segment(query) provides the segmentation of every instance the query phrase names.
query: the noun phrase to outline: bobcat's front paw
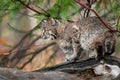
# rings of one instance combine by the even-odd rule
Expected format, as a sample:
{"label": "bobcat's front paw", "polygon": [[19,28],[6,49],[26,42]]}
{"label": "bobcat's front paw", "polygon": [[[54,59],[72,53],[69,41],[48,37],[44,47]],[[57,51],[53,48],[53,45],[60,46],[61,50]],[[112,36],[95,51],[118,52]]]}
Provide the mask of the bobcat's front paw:
{"label": "bobcat's front paw", "polygon": [[97,58],[97,53],[95,49],[94,51],[87,52],[89,53],[89,58]]}
{"label": "bobcat's front paw", "polygon": [[64,61],[65,62],[69,62],[67,61],[72,62],[78,61],[76,60],[79,58],[70,56],[69,57],[67,56]]}

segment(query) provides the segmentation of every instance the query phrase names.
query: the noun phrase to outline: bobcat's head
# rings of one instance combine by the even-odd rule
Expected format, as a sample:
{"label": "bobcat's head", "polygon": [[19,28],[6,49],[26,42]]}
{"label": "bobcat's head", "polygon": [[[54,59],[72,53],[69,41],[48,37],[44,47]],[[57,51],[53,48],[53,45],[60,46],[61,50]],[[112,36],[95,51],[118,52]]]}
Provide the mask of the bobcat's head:
{"label": "bobcat's head", "polygon": [[58,29],[59,26],[60,28],[60,22],[58,20],[54,19],[49,19],[47,20],[42,20],[42,38],[45,39],[53,40],[58,38],[59,34]]}

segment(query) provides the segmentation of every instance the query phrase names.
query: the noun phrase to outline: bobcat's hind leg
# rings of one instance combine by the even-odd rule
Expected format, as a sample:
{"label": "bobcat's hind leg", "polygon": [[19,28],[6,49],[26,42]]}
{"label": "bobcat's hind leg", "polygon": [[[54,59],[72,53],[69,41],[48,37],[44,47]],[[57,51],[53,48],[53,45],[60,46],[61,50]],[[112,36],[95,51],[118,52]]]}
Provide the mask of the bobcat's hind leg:
{"label": "bobcat's hind leg", "polygon": [[95,39],[93,43],[94,47],[94,51],[93,52],[97,53],[95,54],[95,58],[99,59],[97,60],[102,60],[104,56],[105,52],[104,48],[104,44],[102,40],[100,39],[96,40]]}
{"label": "bobcat's hind leg", "polygon": [[97,48],[96,47],[97,54],[97,58],[98,60],[102,60],[104,57],[105,52],[104,51],[104,47],[102,43],[101,42],[97,42],[96,44]]}

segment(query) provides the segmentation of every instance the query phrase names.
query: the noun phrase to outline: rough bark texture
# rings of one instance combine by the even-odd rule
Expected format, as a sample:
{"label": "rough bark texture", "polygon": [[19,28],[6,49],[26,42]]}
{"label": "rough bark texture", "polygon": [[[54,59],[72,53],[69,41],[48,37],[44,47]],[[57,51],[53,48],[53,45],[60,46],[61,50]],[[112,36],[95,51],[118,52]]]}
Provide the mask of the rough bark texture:
{"label": "rough bark texture", "polygon": [[[112,79],[110,75],[96,75],[93,70],[94,67],[100,64],[100,61],[93,58],[94,59],[89,59],[84,61],[80,61],[74,62],[65,63],[51,67],[46,68],[34,71],[35,72],[26,72],[21,70],[6,68],[0,68],[0,80],[119,80],[120,78],[120,74],[116,79]],[[119,59],[115,57],[110,56],[106,56],[104,59],[104,63],[110,64],[112,65],[116,65],[120,67],[120,59]]]}
{"label": "rough bark texture", "polygon": [[25,72],[20,70],[12,69],[4,68],[0,68],[0,80],[79,80],[74,76],[66,73],[60,72],[46,72],[42,73],[38,72]]}
{"label": "rough bark texture", "polygon": [[[102,63],[101,62],[101,61],[98,60],[94,58],[90,58],[92,59],[89,59],[82,61],[71,62],[65,63],[51,67],[44,68],[39,70],[36,70],[36,72],[40,72],[51,71],[61,71],[69,73],[74,73],[83,71],[89,69],[91,69],[96,66]],[[116,65],[120,67],[120,59],[116,57],[110,56],[105,56],[103,60],[105,64],[106,63],[112,65]]]}

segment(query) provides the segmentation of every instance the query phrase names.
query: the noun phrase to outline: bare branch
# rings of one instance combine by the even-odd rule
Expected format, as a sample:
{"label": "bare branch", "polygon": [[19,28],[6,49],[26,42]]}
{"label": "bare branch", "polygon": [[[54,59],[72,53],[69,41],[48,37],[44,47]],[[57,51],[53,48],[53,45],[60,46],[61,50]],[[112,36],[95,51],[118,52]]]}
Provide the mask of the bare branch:
{"label": "bare branch", "polygon": [[8,27],[16,32],[21,33],[27,33],[27,31],[20,30],[15,28],[9,23],[8,22]]}
{"label": "bare branch", "polygon": [[36,51],[30,54],[33,54],[29,61],[25,62],[21,68],[21,69],[25,67],[28,63],[32,61],[35,56],[47,48],[57,43],[54,42],[52,43],[51,43],[43,47],[44,48],[39,49]]}
{"label": "bare branch", "polygon": [[32,34],[32,32],[38,28],[40,26],[41,22],[40,23],[27,33],[26,33],[25,37],[24,35],[23,37],[18,44],[16,44],[14,48],[11,49],[9,53],[11,54],[11,52],[15,49],[21,44],[22,44],[27,37],[31,34]]}
{"label": "bare branch", "polygon": [[96,11],[83,4],[77,0],[75,0],[75,2],[84,7],[92,11],[93,13],[94,11],[94,13],[105,26],[105,27],[114,32],[119,32],[120,34],[120,31],[118,30],[113,29],[109,24],[100,17]]}
{"label": "bare branch", "polygon": [[[24,6],[29,9],[37,13],[38,14],[44,15],[48,17],[51,16],[47,13],[42,13],[37,10],[36,10],[23,2],[20,0],[16,0],[18,1]],[[45,12],[45,11],[44,10],[44,12]]]}

